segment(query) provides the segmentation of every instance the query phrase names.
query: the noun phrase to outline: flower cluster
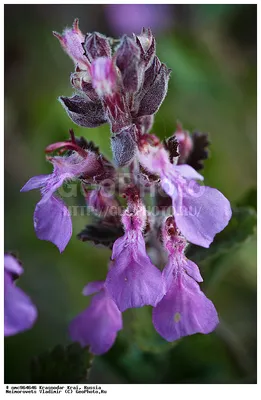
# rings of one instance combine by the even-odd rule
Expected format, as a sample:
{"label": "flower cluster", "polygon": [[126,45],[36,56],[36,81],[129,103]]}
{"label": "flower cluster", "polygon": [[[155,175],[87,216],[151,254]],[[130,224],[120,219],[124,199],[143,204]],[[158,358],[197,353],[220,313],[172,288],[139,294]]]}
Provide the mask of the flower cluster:
{"label": "flower cluster", "polygon": [[[89,346],[94,354],[103,354],[113,345],[118,331],[122,329],[122,312],[130,308],[142,307],[148,305],[153,307],[152,319],[156,331],[168,341],[174,341],[182,336],[213,331],[218,323],[218,317],[214,305],[202,292],[199,285],[202,279],[197,265],[187,259],[185,253],[188,243],[209,247],[217,233],[225,228],[231,217],[230,202],[217,190],[197,183],[205,178],[197,172],[203,165],[201,161],[207,157],[207,136],[197,133],[192,136],[179,125],[176,132],[168,139],[163,142],[151,132],[154,116],[166,96],[170,71],[156,56],[156,43],[150,29],[143,29],[140,35],[124,36],[117,41],[98,33],[82,35],[77,19],[72,28],[64,30],[63,34],[54,33],[75,65],[75,70],[71,75],[71,83],[76,93],[71,97],[59,97],[61,102],[71,120],[76,124],[88,128],[97,127],[105,123],[110,125],[113,162],[108,161],[93,144],[82,138],[76,138],[72,130],[70,139],[49,145],[46,150],[47,159],[53,164],[53,174],[32,177],[21,190],[40,189],[41,199],[36,206],[34,217],[34,228],[39,239],[52,241],[62,253],[72,236],[71,216],[65,204],[55,192],[67,181],[76,180],[80,182],[87,205],[91,206],[95,216],[94,223],[88,226],[77,236],[82,240],[102,244],[113,249],[105,280],[88,283],[83,292],[86,296],[93,295],[90,305],[72,321],[69,330],[72,339]],[[152,198],[156,213],[149,211],[148,197]],[[114,191],[107,193],[106,188],[109,182],[113,182]],[[128,174],[128,180],[119,185],[122,174]],[[122,211],[111,213],[113,207]]]}

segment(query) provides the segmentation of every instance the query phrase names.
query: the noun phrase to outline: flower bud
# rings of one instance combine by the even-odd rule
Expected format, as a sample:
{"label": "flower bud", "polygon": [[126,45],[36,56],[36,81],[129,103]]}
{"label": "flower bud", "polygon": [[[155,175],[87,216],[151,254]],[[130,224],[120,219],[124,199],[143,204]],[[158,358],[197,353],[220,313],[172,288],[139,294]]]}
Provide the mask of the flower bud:
{"label": "flower bud", "polygon": [[65,29],[62,35],[56,32],[53,32],[54,36],[57,37],[66,53],[69,55],[74,62],[76,64],[82,69],[86,70],[89,66],[88,60],[84,54],[84,51],[82,45],[84,41],[84,36],[79,28],[79,23],[78,19],[75,19],[72,29]]}
{"label": "flower bud", "polygon": [[95,102],[91,101],[86,97],[76,95],[70,98],[66,97],[60,97],[59,99],[61,103],[67,112],[68,115],[74,123],[80,126],[92,128],[90,127],[96,127],[101,125],[106,122],[106,118],[104,112],[102,104],[99,100]]}
{"label": "flower bud", "polygon": [[143,28],[141,34],[138,36],[136,36],[136,41],[139,46],[141,49],[141,59],[142,59],[144,63],[146,68],[148,68],[151,64],[155,55],[156,49],[156,44],[155,39],[153,36],[150,28]]}
{"label": "flower bud", "polygon": [[143,75],[143,67],[139,68],[140,54],[140,50],[138,46],[134,41],[134,40],[125,35],[124,35],[119,46],[116,51],[115,56],[116,64],[122,74],[122,78],[124,89],[133,92],[137,91],[141,83]]}
{"label": "flower bud", "polygon": [[96,59],[100,57],[111,57],[111,49],[110,44],[108,39],[107,37],[99,33],[95,32],[87,35],[83,46],[85,51],[85,54],[89,61],[92,62]]}
{"label": "flower bud", "polygon": [[162,63],[159,71],[155,79],[151,85],[148,89],[144,94],[141,100],[139,105],[138,116],[150,115],[155,114],[158,110],[166,95],[167,94],[168,82],[170,74],[170,70]]}
{"label": "flower bud", "polygon": [[135,154],[137,147],[135,140],[136,134],[136,128],[134,124],[133,125],[124,129],[115,135],[111,137],[111,143],[114,161],[118,167],[122,167],[128,165],[132,160]]}

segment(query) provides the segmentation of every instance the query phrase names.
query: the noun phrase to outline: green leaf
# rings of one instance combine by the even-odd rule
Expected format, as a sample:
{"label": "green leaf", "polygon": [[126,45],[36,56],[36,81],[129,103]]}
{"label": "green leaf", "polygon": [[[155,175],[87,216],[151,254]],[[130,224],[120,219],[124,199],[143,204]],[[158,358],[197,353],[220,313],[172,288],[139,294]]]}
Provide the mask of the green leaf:
{"label": "green leaf", "polygon": [[169,351],[176,343],[170,343],[163,339],[157,332],[154,327],[152,323],[151,307],[145,307],[132,310],[133,318],[130,324],[131,335],[132,339],[132,344],[136,345],[141,351],[151,353],[159,354],[165,351]]}
{"label": "green leaf", "polygon": [[31,365],[31,382],[39,384],[42,383],[49,384],[54,383],[58,384],[63,383],[83,383],[87,381],[89,372],[93,359],[93,355],[89,352],[89,348],[83,348],[77,343],[73,343],[65,347],[58,345],[50,351],[48,351],[33,359]]}
{"label": "green leaf", "polygon": [[257,210],[257,189],[258,188],[254,187],[252,188],[251,188],[237,204],[237,207],[241,207],[250,206]]}
{"label": "green leaf", "polygon": [[208,249],[203,248],[195,245],[190,245],[186,254],[187,257],[197,263],[200,262],[211,261],[215,258],[220,256],[228,252],[234,251],[237,247],[241,245],[249,238],[255,233],[256,229],[257,217],[256,212],[253,208],[249,207],[238,207],[233,209],[233,214],[231,219],[227,227],[220,233],[216,235],[214,241]]}

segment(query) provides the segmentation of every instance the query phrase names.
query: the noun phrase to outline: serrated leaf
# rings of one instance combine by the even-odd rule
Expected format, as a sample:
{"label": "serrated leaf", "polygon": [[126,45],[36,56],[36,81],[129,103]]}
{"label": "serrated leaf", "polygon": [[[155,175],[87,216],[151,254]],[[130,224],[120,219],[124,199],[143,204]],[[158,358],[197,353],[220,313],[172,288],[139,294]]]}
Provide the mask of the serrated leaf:
{"label": "serrated leaf", "polygon": [[157,332],[154,327],[152,323],[152,316],[151,307],[144,307],[133,310],[133,318],[130,326],[132,338],[132,344],[134,344],[143,352],[147,352],[157,354],[162,353],[165,351],[169,351],[177,342],[170,343],[163,339]]}
{"label": "serrated leaf", "polygon": [[208,139],[208,134],[196,132],[194,132],[191,137],[193,142],[193,148],[186,162],[187,164],[191,166],[196,170],[200,170],[204,168],[203,161],[208,158],[208,147],[210,143]]}
{"label": "serrated leaf", "polygon": [[92,242],[96,245],[101,245],[107,247],[112,248],[113,244],[118,238],[124,234],[123,228],[115,223],[114,225],[103,220],[100,220],[92,224],[86,225],[85,229],[80,232],[77,236],[78,239],[84,242],[88,241]]}
{"label": "serrated leaf", "polygon": [[81,383],[86,382],[93,359],[93,355],[90,353],[88,348],[83,348],[77,343],[73,343],[65,347],[58,345],[50,351],[48,351],[33,359],[31,365],[31,383],[41,384],[40,383],[50,384],[55,383],[55,384],[66,383]]}
{"label": "serrated leaf", "polygon": [[170,137],[169,138],[164,140],[163,143],[163,144],[165,148],[169,153],[169,158],[171,163],[173,163],[174,159],[179,156],[178,148],[179,144],[175,136],[174,135]]}
{"label": "serrated leaf", "polygon": [[207,249],[194,245],[190,245],[186,253],[186,256],[197,263],[202,262],[208,261],[220,256],[228,252],[234,251],[238,246],[242,244],[250,237],[255,233],[256,229],[257,217],[256,212],[253,208],[249,207],[238,207],[233,209],[232,217],[228,225],[221,233],[217,234],[211,246]]}

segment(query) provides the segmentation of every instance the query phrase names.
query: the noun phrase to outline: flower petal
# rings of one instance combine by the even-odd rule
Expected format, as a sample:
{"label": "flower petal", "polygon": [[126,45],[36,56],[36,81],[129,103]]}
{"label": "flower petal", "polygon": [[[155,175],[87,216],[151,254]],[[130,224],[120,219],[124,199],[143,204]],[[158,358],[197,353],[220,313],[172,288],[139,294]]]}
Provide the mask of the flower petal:
{"label": "flower petal", "polygon": [[154,306],[160,301],[164,294],[165,290],[163,278],[159,269],[156,268],[151,262],[145,250],[144,240],[141,233],[139,233],[135,241],[129,243],[126,239],[125,244],[122,238],[118,239],[114,245],[114,249],[119,243],[121,252],[116,252],[117,256],[111,266],[105,282],[105,286],[121,312],[129,308],[141,307],[145,305],[150,305]]}
{"label": "flower petal", "polygon": [[171,287],[167,293],[154,309],[153,312],[153,324],[158,333],[169,342],[174,341],[184,336],[200,333],[206,334],[212,332],[216,327],[219,321],[217,313],[213,304],[204,294],[200,289],[199,285],[191,278],[183,273],[179,273],[172,283]]}
{"label": "flower petal", "polygon": [[29,297],[18,287],[13,284],[11,276],[5,272],[5,287],[4,310],[4,332],[5,336],[11,336],[31,328],[33,325],[37,317],[37,310]]}
{"label": "flower petal", "polygon": [[17,276],[19,276],[23,273],[23,269],[20,263],[19,262],[13,255],[9,254],[5,254],[4,257],[4,267],[5,271],[6,271]]}
{"label": "flower petal", "polygon": [[203,279],[200,273],[198,266],[193,262],[192,261],[185,258],[184,259],[183,268],[184,268],[188,275],[196,281],[199,282],[203,282]]}
{"label": "flower petal", "polygon": [[29,191],[34,189],[38,189],[44,186],[49,178],[50,178],[50,175],[38,175],[40,176],[35,176],[28,180],[26,184],[24,185],[20,191],[20,192],[24,192]]}
{"label": "flower petal", "polygon": [[177,271],[182,270],[186,273],[197,282],[203,282],[198,266],[193,262],[192,261],[187,259],[184,255],[178,257],[175,253],[174,255],[169,255],[168,261],[162,273],[166,288],[167,292],[169,290],[173,282],[173,279],[175,279],[177,275]]}
{"label": "flower petal", "polygon": [[90,351],[95,354],[98,355],[105,353],[111,348],[116,338],[117,331],[122,330],[122,316],[116,305],[110,297],[103,291],[92,298],[90,306],[77,316],[71,323],[69,327],[69,331],[72,341],[78,341],[83,346],[90,346]]}
{"label": "flower petal", "polygon": [[87,284],[84,288],[82,292],[85,296],[91,295],[102,290],[104,286],[104,281],[95,281]]}
{"label": "flower petal", "polygon": [[188,241],[197,245],[208,248],[212,242],[215,235],[224,229],[227,225],[232,215],[231,207],[229,201],[224,197],[222,193],[215,189],[208,187],[201,186],[194,182],[197,189],[197,193],[188,192],[182,194],[182,198],[178,197],[173,202],[173,207],[175,211],[175,220],[179,229]]}
{"label": "flower petal", "polygon": [[46,240],[51,242],[57,246],[60,252],[64,250],[70,239],[72,234],[72,224],[71,217],[67,208],[63,202],[59,199],[53,196],[46,201],[43,199],[37,203],[34,214],[34,226],[37,237],[42,240]]}
{"label": "flower petal", "polygon": [[198,173],[195,169],[188,165],[184,164],[180,165],[177,165],[174,167],[176,171],[180,173],[184,178],[189,179],[201,180],[202,182],[204,179],[204,177]]}
{"label": "flower petal", "polygon": [[126,245],[126,233],[125,235],[117,239],[114,243],[112,250],[112,254],[111,258],[112,260],[112,264],[119,256],[124,250],[124,249]]}

